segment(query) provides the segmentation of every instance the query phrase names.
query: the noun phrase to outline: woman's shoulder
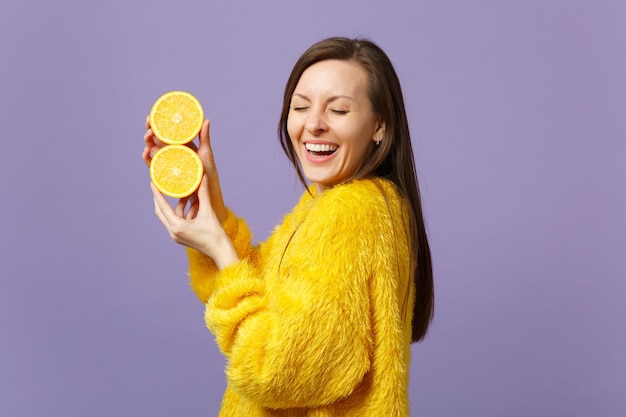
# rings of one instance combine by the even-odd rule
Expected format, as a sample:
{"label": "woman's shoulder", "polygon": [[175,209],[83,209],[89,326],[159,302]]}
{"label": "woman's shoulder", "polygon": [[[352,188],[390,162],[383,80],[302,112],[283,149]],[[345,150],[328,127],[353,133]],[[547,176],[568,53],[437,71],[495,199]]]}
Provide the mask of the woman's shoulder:
{"label": "woman's shoulder", "polygon": [[328,190],[320,196],[329,200],[337,200],[346,199],[349,201],[358,201],[362,202],[367,201],[377,202],[385,198],[396,199],[400,199],[400,195],[395,184],[387,179],[379,178],[368,178],[364,179],[354,180],[348,183],[338,185]]}
{"label": "woman's shoulder", "polygon": [[362,179],[339,185],[327,190],[317,197],[316,207],[325,210],[353,215],[358,217],[364,216],[369,218],[386,212],[400,210],[403,205],[403,199],[394,183],[388,180],[380,178],[373,178],[369,179]]}

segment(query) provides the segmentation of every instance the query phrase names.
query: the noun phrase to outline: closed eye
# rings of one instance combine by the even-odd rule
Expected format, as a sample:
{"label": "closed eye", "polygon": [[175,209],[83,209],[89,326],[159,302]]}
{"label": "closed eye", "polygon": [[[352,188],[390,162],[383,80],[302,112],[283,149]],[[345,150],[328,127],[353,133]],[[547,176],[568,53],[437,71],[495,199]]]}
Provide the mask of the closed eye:
{"label": "closed eye", "polygon": [[348,112],[347,110],[331,109],[332,113],[339,115],[344,115],[348,114]]}

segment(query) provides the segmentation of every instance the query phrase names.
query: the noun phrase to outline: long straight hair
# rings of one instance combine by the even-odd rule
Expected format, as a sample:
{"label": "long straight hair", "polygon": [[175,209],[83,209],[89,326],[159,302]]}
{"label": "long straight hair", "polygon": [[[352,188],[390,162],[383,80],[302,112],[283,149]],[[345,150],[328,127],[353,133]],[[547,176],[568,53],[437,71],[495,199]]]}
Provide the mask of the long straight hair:
{"label": "long straight hair", "polygon": [[292,96],[303,72],[309,67],[317,62],[334,59],[356,62],[364,68],[368,75],[367,91],[374,113],[380,115],[385,122],[385,131],[380,145],[375,146],[370,156],[350,179],[369,178],[383,178],[392,181],[409,206],[411,239],[413,256],[412,281],[416,291],[412,320],[412,342],[418,342],[424,338],[434,313],[434,290],[431,254],[426,233],[408,123],[400,83],[392,64],[388,57],[380,47],[371,41],[364,39],[352,39],[341,37],[334,37],[319,42],[310,47],[297,61],[286,84],[282,111],[278,129],[281,146],[294,167],[301,182],[306,187],[307,183],[301,168],[287,129],[287,122]]}

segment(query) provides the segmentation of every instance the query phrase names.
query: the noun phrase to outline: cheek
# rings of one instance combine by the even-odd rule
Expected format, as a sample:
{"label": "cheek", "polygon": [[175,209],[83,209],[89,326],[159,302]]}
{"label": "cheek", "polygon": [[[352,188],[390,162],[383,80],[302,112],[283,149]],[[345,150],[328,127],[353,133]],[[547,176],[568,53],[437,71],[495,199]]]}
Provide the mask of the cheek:
{"label": "cheek", "polygon": [[358,152],[365,152],[369,147],[372,141],[373,134],[371,130],[367,129],[355,129],[349,133],[350,141],[355,150],[358,150]]}

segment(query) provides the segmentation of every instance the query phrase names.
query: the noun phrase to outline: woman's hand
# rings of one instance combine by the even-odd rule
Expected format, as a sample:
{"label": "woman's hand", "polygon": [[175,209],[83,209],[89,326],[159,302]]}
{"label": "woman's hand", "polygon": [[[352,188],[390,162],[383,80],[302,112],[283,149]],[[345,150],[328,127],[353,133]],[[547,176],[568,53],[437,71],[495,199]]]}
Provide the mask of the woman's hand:
{"label": "woman's hand", "polygon": [[221,224],[227,219],[227,213],[224,202],[218,174],[210,141],[210,122],[207,118],[204,122],[199,135],[199,146],[196,150],[194,143],[190,144],[197,152],[203,163],[204,171],[206,177],[211,204],[217,218]]}
{"label": "woman's hand", "polygon": [[[199,134],[199,144],[198,148],[193,142],[187,144],[198,153],[203,163],[204,172],[208,177],[208,184],[211,204],[218,219],[222,224],[226,219],[227,213],[223,198],[217,169],[215,163],[214,157],[210,143],[210,124],[209,120],[205,120]],[[154,153],[166,145],[155,136],[151,128],[148,115],[146,119],[146,127],[147,131],[144,135],[144,149],[142,153],[142,158],[149,168]],[[196,193],[189,199],[193,201],[197,198]]]}
{"label": "woman's hand", "polygon": [[[209,178],[205,174],[197,193],[197,198],[192,197],[181,199],[173,210],[163,195],[151,184],[155,205],[155,213],[175,242],[202,252],[212,258],[220,270],[240,260],[239,259],[231,240],[223,229],[211,202],[212,197],[210,193]],[[189,200],[193,201],[186,214],[184,211]]]}

